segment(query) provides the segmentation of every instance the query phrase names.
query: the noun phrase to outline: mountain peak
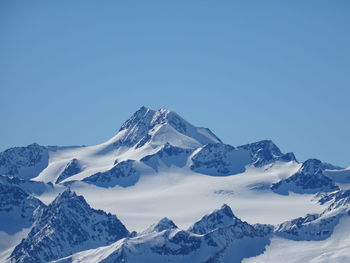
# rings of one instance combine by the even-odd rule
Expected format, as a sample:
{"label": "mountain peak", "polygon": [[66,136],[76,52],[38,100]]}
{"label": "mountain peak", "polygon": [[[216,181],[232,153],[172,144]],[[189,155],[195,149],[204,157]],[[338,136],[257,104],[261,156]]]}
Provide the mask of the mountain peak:
{"label": "mountain peak", "polygon": [[209,214],[208,214],[203,217],[198,221],[191,227],[190,227],[189,231],[198,234],[204,234],[212,231],[216,229],[225,227],[236,224],[242,222],[241,220],[236,217],[233,213],[231,209],[228,205],[224,204],[225,205],[222,205],[220,209],[215,210]]}
{"label": "mountain peak", "polygon": [[68,188],[66,190],[59,194],[57,198],[55,199],[58,200],[64,200],[71,199],[77,197],[76,193],[70,190],[72,189]]}
{"label": "mountain peak", "polygon": [[113,139],[115,147],[122,146],[140,148],[147,144],[151,144],[155,146],[163,145],[167,142],[177,147],[190,148],[195,148],[210,143],[215,143],[222,142],[208,129],[194,126],[185,120],[173,111],[165,108],[162,108],[156,111],[143,106],[139,110],[134,113],[121,127],[118,133]]}
{"label": "mountain peak", "polygon": [[127,129],[128,129],[133,126],[145,119],[148,117],[146,116],[153,115],[154,113],[154,111],[144,106],[143,106],[137,110],[128,120],[124,122],[119,131],[121,131]]}
{"label": "mountain peak", "polygon": [[158,231],[158,232],[162,231],[166,229],[170,229],[177,228],[177,227],[174,222],[166,217],[162,218],[154,227],[154,229]]}
{"label": "mountain peak", "polygon": [[235,217],[233,213],[231,208],[227,204],[223,204],[221,208],[218,210],[216,211],[221,212],[225,215],[232,218],[236,218]]}
{"label": "mountain peak", "polygon": [[323,168],[323,164],[320,160],[316,159],[307,159],[302,165],[300,169],[300,172],[302,172],[305,174],[315,174],[321,172],[322,172]]}
{"label": "mountain peak", "polygon": [[145,234],[153,232],[161,232],[165,230],[174,229],[178,228],[177,227],[173,221],[166,217],[163,217],[158,223],[151,225],[148,229],[143,232],[143,234]]}
{"label": "mountain peak", "polygon": [[285,195],[288,195],[288,192],[303,193],[307,193],[311,194],[323,191],[324,192],[331,192],[339,189],[339,188],[332,179],[323,174],[323,164],[320,160],[316,159],[308,159],[303,163],[301,167],[296,173],[289,177],[285,179],[281,179],[279,182],[272,184],[271,188],[274,192]]}
{"label": "mountain peak", "polygon": [[285,154],[281,152],[281,151],[277,146],[272,140],[264,140],[256,142],[239,146],[236,148],[248,150],[251,154],[253,161],[254,166],[259,167],[263,166],[270,163],[277,161],[286,162],[294,161],[297,162],[297,161],[293,153],[291,152]]}

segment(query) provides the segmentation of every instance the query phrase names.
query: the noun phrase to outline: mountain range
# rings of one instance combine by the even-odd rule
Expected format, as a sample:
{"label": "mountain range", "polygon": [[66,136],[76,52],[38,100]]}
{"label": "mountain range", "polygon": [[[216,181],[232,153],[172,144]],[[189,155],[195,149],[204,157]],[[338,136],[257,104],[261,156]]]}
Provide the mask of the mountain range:
{"label": "mountain range", "polygon": [[283,153],[270,139],[239,146],[227,145],[208,129],[194,126],[173,111],[167,109],[153,110],[142,107],[127,120],[110,140],[95,146],[43,146],[36,143],[27,146],[10,148],[0,154],[0,262],[268,262],[350,262],[350,238],[341,233],[350,228],[350,168],[343,168],[312,158],[300,163],[292,152]]}

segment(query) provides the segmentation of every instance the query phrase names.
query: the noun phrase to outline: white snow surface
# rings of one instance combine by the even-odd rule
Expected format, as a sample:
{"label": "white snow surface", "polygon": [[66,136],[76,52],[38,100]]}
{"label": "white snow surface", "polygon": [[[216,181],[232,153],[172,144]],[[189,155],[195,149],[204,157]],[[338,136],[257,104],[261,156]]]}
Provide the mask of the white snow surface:
{"label": "white snow surface", "polygon": [[[261,223],[276,224],[302,216],[308,213],[318,213],[324,210],[324,206],[319,205],[312,195],[291,194],[287,196],[278,195],[269,190],[268,186],[272,183],[289,176],[300,168],[300,164],[291,162],[289,163],[277,163],[271,166],[260,168],[250,168],[244,173],[231,176],[216,177],[195,173],[189,169],[173,167],[157,172],[149,172],[141,178],[135,185],[124,188],[117,186],[113,188],[101,188],[81,182],[77,182],[71,186],[72,190],[85,197],[88,202],[93,208],[100,209],[117,215],[130,231],[134,230],[140,232],[164,217],[171,219],[179,228],[186,229],[204,215],[220,207],[224,202],[230,206],[236,216],[249,223]],[[48,193],[37,197],[45,203],[52,201],[55,195]]]}
{"label": "white snow surface", "polygon": [[320,241],[294,241],[278,237],[273,237],[270,244],[266,249],[265,253],[253,258],[243,260],[244,263],[258,263],[262,262],[277,263],[283,262],[294,263],[304,262],[315,263],[341,263],[350,262],[350,237],[349,233],[350,227],[350,217],[343,217],[335,228],[333,234],[328,239]]}

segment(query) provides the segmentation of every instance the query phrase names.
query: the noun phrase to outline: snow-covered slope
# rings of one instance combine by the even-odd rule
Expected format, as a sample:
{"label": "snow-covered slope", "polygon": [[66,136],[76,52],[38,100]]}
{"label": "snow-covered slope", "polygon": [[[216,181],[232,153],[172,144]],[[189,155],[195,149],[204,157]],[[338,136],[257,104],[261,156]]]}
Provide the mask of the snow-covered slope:
{"label": "snow-covered slope", "polygon": [[277,227],[277,231],[280,236],[287,237],[294,240],[322,240],[330,237],[333,232],[334,227],[338,224],[340,219],[345,216],[350,216],[350,190],[344,191],[340,190],[329,194],[320,194],[321,198],[320,198],[319,202],[323,204],[327,204],[328,206],[324,211],[318,214],[309,214],[304,217],[299,218],[289,221],[285,222]]}
{"label": "snow-covered slope", "polygon": [[296,241],[279,237],[272,237],[270,245],[266,247],[266,251],[253,258],[243,260],[244,263],[259,263],[263,262],[276,263],[284,262],[293,263],[307,262],[318,263],[343,263],[350,262],[350,237],[349,233],[350,225],[350,217],[340,219],[339,223],[335,226],[333,234],[327,239],[320,241]]}

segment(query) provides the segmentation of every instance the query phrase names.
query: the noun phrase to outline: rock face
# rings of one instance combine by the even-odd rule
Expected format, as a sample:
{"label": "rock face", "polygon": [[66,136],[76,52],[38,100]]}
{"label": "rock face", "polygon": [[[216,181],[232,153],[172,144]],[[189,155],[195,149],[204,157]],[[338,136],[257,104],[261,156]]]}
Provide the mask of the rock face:
{"label": "rock face", "polygon": [[192,164],[190,167],[192,170],[197,172],[215,176],[222,176],[235,174],[245,172],[245,166],[251,163],[251,158],[248,151],[244,150],[238,149],[232,146],[219,143],[217,144],[208,144],[200,149],[195,151],[191,158]]}
{"label": "rock face", "polygon": [[133,166],[135,161],[129,160],[124,162],[116,163],[113,168],[104,172],[100,172],[90,176],[84,179],[83,181],[97,186],[104,187],[113,187],[117,185],[125,187],[135,184],[138,181],[139,177],[137,170]]}
{"label": "rock face", "polygon": [[252,157],[252,164],[257,167],[258,167],[275,162],[279,161],[284,162],[296,161],[296,159],[293,153],[291,152],[284,154],[283,154],[277,146],[270,140],[264,140],[257,142],[240,146],[236,147],[239,149],[243,149],[249,151]]}
{"label": "rock face", "polygon": [[55,183],[57,184],[70,177],[81,172],[82,171],[81,166],[79,162],[76,158],[75,158],[70,161],[69,161],[64,169],[60,174],[57,179]]}
{"label": "rock face", "polygon": [[171,144],[167,143],[165,145],[161,147],[161,149],[154,154],[143,157],[140,161],[151,167],[156,171],[158,171],[159,166],[164,166],[169,167],[173,165],[179,167],[184,167],[187,163],[188,158],[189,156],[193,151],[194,150],[172,146]]}
{"label": "rock face", "polygon": [[209,129],[196,127],[192,125],[180,117],[179,115],[172,111],[167,109],[161,109],[157,111],[151,110],[145,107],[141,107],[135,114],[122,125],[117,135],[117,139],[114,146],[120,147],[119,146],[140,148],[141,147],[148,143],[155,145],[162,145],[168,142],[174,146],[186,148],[195,148],[204,144],[221,142]]}
{"label": "rock face", "polygon": [[35,143],[34,143],[25,147],[16,147],[8,149],[0,153],[0,174],[8,175],[13,176],[19,177],[25,179],[29,179],[34,177],[38,175],[43,169],[47,167],[48,163],[48,151],[47,147],[41,146]]}
{"label": "rock face", "polygon": [[43,203],[20,188],[16,186],[12,185],[8,185],[0,183],[0,231],[3,231],[9,234],[13,234],[19,231],[24,228],[30,227],[35,220],[41,213],[45,206]]}
{"label": "rock face", "polygon": [[129,232],[116,216],[104,212],[100,210],[94,210],[88,205],[82,196],[78,196],[69,190],[66,190],[55,199],[49,206],[45,208],[41,215],[36,221],[32,229],[28,235],[14,250],[11,255],[12,262],[47,262],[67,256],[79,251],[98,247],[108,245],[124,237],[128,236]]}
{"label": "rock face", "polygon": [[309,159],[305,161],[299,171],[291,176],[276,183],[271,186],[271,189],[277,193],[286,195],[288,192],[303,193],[307,193],[312,194],[320,192],[330,192],[334,191],[339,190],[339,187],[328,177],[324,175],[323,170],[323,166],[322,162],[316,159]]}

